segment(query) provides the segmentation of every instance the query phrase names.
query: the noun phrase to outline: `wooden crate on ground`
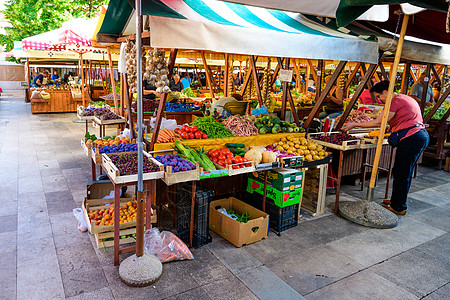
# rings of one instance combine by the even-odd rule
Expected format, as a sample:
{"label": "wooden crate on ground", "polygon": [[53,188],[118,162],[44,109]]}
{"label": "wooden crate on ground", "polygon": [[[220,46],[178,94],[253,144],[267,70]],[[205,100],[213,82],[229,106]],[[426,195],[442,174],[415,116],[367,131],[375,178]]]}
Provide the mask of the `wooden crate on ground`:
{"label": "wooden crate on ground", "polygon": [[301,208],[309,212],[314,216],[322,215],[324,213],[326,192],[327,181],[328,171],[328,164],[323,164],[316,167],[303,168],[304,176],[304,187],[302,190],[302,201]]}
{"label": "wooden crate on ground", "polygon": [[[108,231],[110,232],[106,232],[95,234],[94,235],[94,236],[97,246],[98,249],[115,246],[114,245],[114,231]],[[134,228],[123,229],[125,230],[120,230],[120,236],[124,236],[136,234],[136,227],[132,227]],[[121,245],[125,244],[134,243],[136,242],[135,236],[130,236],[132,237],[121,238],[119,244]]]}

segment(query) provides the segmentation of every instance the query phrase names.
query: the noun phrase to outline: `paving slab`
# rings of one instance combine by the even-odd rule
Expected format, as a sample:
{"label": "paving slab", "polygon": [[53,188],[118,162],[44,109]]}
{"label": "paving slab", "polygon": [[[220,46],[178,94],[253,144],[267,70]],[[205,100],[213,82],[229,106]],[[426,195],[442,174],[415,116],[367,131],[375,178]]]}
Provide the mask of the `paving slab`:
{"label": "paving slab", "polygon": [[287,255],[285,258],[267,263],[266,266],[280,278],[301,294],[306,295],[320,288],[359,271],[365,268],[356,262],[331,248],[326,246],[318,246],[320,247],[311,248],[306,251],[300,251],[296,254],[292,255]]}
{"label": "paving slab", "polygon": [[306,299],[296,291],[265,266],[261,266],[237,274],[237,276],[248,288],[262,300],[281,299]]}
{"label": "paving slab", "polygon": [[408,195],[408,198],[411,198],[419,200],[434,205],[439,206],[447,204],[449,203],[448,196],[449,196],[448,192],[450,189],[450,184],[445,184],[436,187],[415,192]]}
{"label": "paving slab", "polygon": [[447,284],[443,286],[426,296],[427,297],[422,298],[422,300],[439,300],[448,299],[450,294],[450,283],[447,283]]}
{"label": "paving slab", "polygon": [[441,235],[445,234],[445,232],[409,217],[404,217],[397,227],[392,229],[371,229],[361,233],[353,234],[328,244],[330,247],[351,258],[360,264],[367,267],[385,260],[392,256],[396,255],[421,244],[431,240]]}
{"label": "paving slab", "polygon": [[443,207],[436,207],[422,212],[415,216],[413,217],[416,219],[427,224],[445,231],[450,232],[450,209],[447,209]]}
{"label": "paving slab", "polygon": [[17,250],[18,263],[18,267],[26,266],[26,265],[38,263],[43,260],[49,260],[51,259],[56,260],[56,251],[54,242],[53,237],[45,237],[37,239],[21,240],[21,241]]}
{"label": "paving slab", "polygon": [[77,206],[70,191],[67,189],[63,191],[45,193],[48,209],[49,215],[53,215],[55,214],[71,212]]}
{"label": "paving slab", "polygon": [[224,239],[218,236],[217,240],[212,243],[205,246],[208,249],[233,273],[236,274],[262,265],[262,263],[255,258],[246,251],[245,250],[246,246],[238,248]]}
{"label": "paving slab", "polygon": [[16,291],[17,285],[17,251],[11,251],[9,252],[0,252],[0,275],[1,297],[3,299],[16,299],[17,289]]}
{"label": "paving slab", "polygon": [[203,290],[207,293],[210,298],[216,300],[255,300],[259,298],[237,278],[234,276],[229,276],[202,286]]}
{"label": "paving slab", "polygon": [[449,264],[450,264],[450,233],[446,233],[448,234],[443,235],[432,240],[422,244],[414,248],[415,249],[424,253],[432,255]]}
{"label": "paving slab", "polygon": [[450,264],[447,263],[437,258],[414,249],[412,249],[372,267],[368,269],[386,278],[394,283],[419,297],[424,297],[450,281]]}
{"label": "paving slab", "polygon": [[75,296],[66,298],[68,300],[103,300],[114,299],[114,297],[110,288],[109,287],[105,287],[94,291],[83,293],[80,294]]}
{"label": "paving slab", "polygon": [[199,287],[194,289],[184,292],[180,294],[176,295],[166,298],[168,300],[209,300],[211,299],[201,286]]}
{"label": "paving slab", "polygon": [[8,232],[17,230],[17,216],[16,214],[12,214],[10,215],[6,215],[0,216],[0,233]]}
{"label": "paving slab", "polygon": [[17,230],[15,231],[11,231],[0,233],[0,253],[11,252],[15,252],[17,248]]}

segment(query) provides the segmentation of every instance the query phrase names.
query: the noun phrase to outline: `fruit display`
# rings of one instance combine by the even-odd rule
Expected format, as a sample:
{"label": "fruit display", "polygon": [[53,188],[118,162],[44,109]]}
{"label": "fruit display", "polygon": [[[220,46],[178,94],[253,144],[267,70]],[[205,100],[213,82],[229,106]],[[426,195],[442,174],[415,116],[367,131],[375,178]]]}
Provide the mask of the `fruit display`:
{"label": "fruit display", "polygon": [[87,107],[89,108],[84,108],[81,114],[81,116],[92,116],[96,115],[99,116],[108,111],[110,111],[110,109],[105,107]]}
{"label": "fruit display", "polygon": [[186,125],[184,125],[180,128],[176,128],[173,132],[181,136],[182,139],[207,139],[208,135],[203,132],[196,126],[195,125],[191,127]]}
{"label": "fruit display", "polygon": [[[370,138],[378,138],[380,131],[381,130],[374,130],[370,132],[366,135]],[[385,138],[389,137],[391,133],[385,133],[384,135],[384,139]]]}
{"label": "fruit display", "polygon": [[94,151],[97,149],[95,148],[99,148],[99,152],[100,154],[107,153],[125,152],[132,151],[137,151],[137,145],[136,143],[134,144],[118,144],[108,145],[100,147],[94,147]]}
{"label": "fruit display", "polygon": [[[370,121],[373,119],[365,113],[360,110],[353,110],[349,115],[344,124],[347,123],[360,123]],[[337,117],[335,122],[336,126],[340,120],[342,116],[343,115],[341,115]]]}
{"label": "fruit display", "polygon": [[208,151],[207,156],[215,163],[222,167],[226,167],[231,164],[233,169],[238,169],[247,167],[251,167],[251,163],[247,163],[248,160],[238,155],[235,156],[228,148],[220,148],[222,149]]}
{"label": "fruit display", "polygon": [[[119,170],[121,175],[132,175],[138,173],[138,157],[137,153],[132,153],[128,154],[114,154],[109,156],[112,162]],[[151,161],[148,157],[144,156],[143,160],[144,164],[143,169],[144,173],[156,172],[160,170],[158,165]]]}
{"label": "fruit display", "polygon": [[344,133],[332,133],[334,134],[326,135],[322,135],[314,136],[313,139],[314,139],[338,145],[342,145],[344,141],[351,141],[346,144],[351,145],[358,143],[357,142],[357,138],[351,135]]}
{"label": "fruit display", "polygon": [[253,122],[248,119],[247,118],[235,115],[236,116],[231,116],[224,120],[223,123],[228,130],[235,136],[253,136],[258,134],[258,129],[253,123]]}
{"label": "fruit display", "polygon": [[99,114],[99,113],[96,112],[94,115],[96,117],[102,120],[113,120],[120,119],[121,117],[112,111],[108,109],[107,110],[103,110],[103,112]]}
{"label": "fruit display", "polygon": [[157,143],[162,143],[173,142],[176,140],[180,140],[180,135],[173,131],[165,128],[163,129],[161,129],[158,133]]}
{"label": "fruit display", "polygon": [[[106,226],[114,224],[114,219],[115,209],[113,205],[108,209],[104,208],[95,210],[88,211],[89,220],[95,222],[95,226]],[[133,221],[136,221],[137,213],[137,203],[129,201],[125,204],[121,205],[119,210],[120,218],[120,224]]]}
{"label": "fruit display", "polygon": [[[92,139],[96,136],[95,135],[91,135],[89,139],[86,140],[86,144],[90,144],[95,148],[99,147],[112,146],[124,145],[125,146],[131,143],[130,139],[125,137],[115,137],[109,138],[111,137],[105,137],[102,139]],[[132,150],[127,150],[130,151],[134,151]]]}
{"label": "fruit display", "polygon": [[193,149],[186,145],[185,145],[178,141],[175,141],[174,148],[180,156],[182,156],[193,163],[194,163],[198,162],[201,168],[202,167],[206,172],[208,171],[212,171],[216,170],[216,169],[213,163],[202,149],[198,150]]}
{"label": "fruit display", "polygon": [[154,158],[165,166],[165,167],[170,166],[172,167],[172,172],[177,173],[175,172],[180,172],[194,170],[196,169],[196,165],[192,162],[182,158],[177,154],[172,154],[174,155],[169,155],[157,156]]}
{"label": "fruit display", "polygon": [[211,116],[206,116],[198,118],[190,124],[193,126],[197,126],[198,129],[207,135],[207,137],[212,138],[224,138],[233,136],[233,134],[228,130],[224,124],[218,122]]}
{"label": "fruit display", "polygon": [[258,129],[260,134],[272,133],[274,134],[282,132],[302,132],[305,130],[299,127],[295,124],[280,120],[280,118],[273,116],[263,116],[255,120],[255,125]]}
{"label": "fruit display", "polygon": [[148,52],[149,56],[147,62],[144,75],[145,79],[152,81],[155,81],[156,88],[156,92],[160,94],[170,92],[169,84],[169,80],[168,76],[169,72],[165,59],[165,51],[162,49],[158,49],[156,48]]}
{"label": "fruit display", "polygon": [[[450,109],[450,102],[444,102],[439,108],[436,112],[432,117],[432,119],[436,119],[440,120],[444,116],[448,109]],[[433,107],[434,106],[429,106],[431,107],[427,107],[424,111],[424,117],[430,112]],[[449,118],[446,120],[450,120],[450,116]]]}
{"label": "fruit display", "polygon": [[[158,107],[158,103],[155,101],[148,99],[143,99],[143,111],[146,112],[154,112]],[[137,112],[138,110],[137,105],[137,101],[133,102],[131,106],[134,111]]]}
{"label": "fruit display", "polygon": [[288,137],[283,137],[279,142],[272,145],[275,149],[281,152],[287,152],[288,154],[299,155],[304,156],[304,160],[311,161],[325,158],[329,154],[324,150],[323,146],[318,144],[314,141],[310,139],[303,138],[305,137],[298,138],[290,136]]}

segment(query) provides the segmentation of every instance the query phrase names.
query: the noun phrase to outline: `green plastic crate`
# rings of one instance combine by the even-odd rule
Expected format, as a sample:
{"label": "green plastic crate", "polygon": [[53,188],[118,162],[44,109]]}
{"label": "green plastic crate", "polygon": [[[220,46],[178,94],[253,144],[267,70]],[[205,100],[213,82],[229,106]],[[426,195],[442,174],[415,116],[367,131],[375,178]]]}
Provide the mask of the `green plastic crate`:
{"label": "green plastic crate", "polygon": [[[266,196],[274,201],[275,205],[283,208],[289,206],[301,203],[301,189],[300,184],[298,187],[291,191],[284,192],[279,190],[268,184],[267,183]],[[248,179],[247,192],[252,194],[257,193],[263,195],[264,190],[264,186],[263,182],[249,178]]]}
{"label": "green plastic crate", "polygon": [[[284,192],[291,191],[298,188],[302,187],[303,172],[295,169],[285,168],[281,168],[277,169],[268,171],[267,181],[270,185],[279,190]],[[254,172],[250,174],[250,178],[260,181],[264,181],[264,171],[259,172]]]}

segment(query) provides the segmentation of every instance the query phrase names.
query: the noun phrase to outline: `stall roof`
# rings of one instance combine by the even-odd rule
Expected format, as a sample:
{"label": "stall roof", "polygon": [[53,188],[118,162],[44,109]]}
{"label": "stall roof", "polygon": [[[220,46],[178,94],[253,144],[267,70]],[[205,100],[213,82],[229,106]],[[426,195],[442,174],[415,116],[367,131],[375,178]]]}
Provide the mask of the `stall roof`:
{"label": "stall roof", "polygon": [[[226,53],[279,57],[357,61],[376,63],[378,58],[378,46],[376,42],[366,40],[337,31],[310,20],[298,13],[255,7],[213,0],[142,0],[142,14],[149,15],[151,32],[150,37],[151,47],[204,50]],[[129,35],[135,32],[134,8],[127,0],[111,0],[102,25],[99,32],[99,41],[101,42],[100,36],[111,35],[116,37]]]}

